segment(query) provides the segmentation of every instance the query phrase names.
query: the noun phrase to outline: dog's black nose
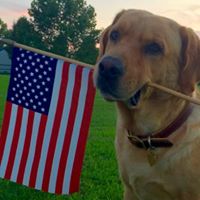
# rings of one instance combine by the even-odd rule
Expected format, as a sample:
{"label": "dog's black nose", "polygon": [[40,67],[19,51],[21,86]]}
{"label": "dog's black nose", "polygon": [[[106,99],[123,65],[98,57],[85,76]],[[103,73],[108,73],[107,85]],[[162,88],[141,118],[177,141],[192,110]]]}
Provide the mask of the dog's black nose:
{"label": "dog's black nose", "polygon": [[103,58],[101,62],[99,64],[99,75],[105,78],[109,78],[109,79],[111,78],[112,79],[120,77],[123,73],[124,72],[124,68],[122,62],[117,58],[109,56],[108,56],[104,58]]}

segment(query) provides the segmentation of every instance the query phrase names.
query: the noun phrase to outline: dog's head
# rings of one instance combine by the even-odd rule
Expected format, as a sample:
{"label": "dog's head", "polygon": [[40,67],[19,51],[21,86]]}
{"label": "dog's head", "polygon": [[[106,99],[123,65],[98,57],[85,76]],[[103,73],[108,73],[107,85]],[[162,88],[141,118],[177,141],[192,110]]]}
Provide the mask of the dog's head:
{"label": "dog's head", "polygon": [[189,95],[193,92],[195,83],[200,80],[200,43],[197,35],[190,29],[181,26],[172,20],[163,17],[157,16],[145,11],[135,10],[124,10],[117,15],[111,25],[105,29],[101,36],[100,43],[100,52],[94,75],[94,80],[97,87],[101,92],[105,99],[117,101],[125,101],[134,106],[138,104],[143,97],[151,95],[152,91],[144,86],[149,81],[151,81],[165,86],[182,92]]}

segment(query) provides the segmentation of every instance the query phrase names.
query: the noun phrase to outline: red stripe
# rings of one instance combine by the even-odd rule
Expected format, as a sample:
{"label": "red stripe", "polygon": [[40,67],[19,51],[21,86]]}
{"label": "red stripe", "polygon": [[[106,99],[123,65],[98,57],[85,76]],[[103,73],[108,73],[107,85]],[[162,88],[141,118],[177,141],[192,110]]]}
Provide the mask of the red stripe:
{"label": "red stripe", "polygon": [[86,99],[83,117],[81,126],[79,138],[76,151],[75,158],[72,170],[72,174],[70,184],[70,188],[69,193],[77,192],[79,189],[81,171],[83,163],[84,155],[89,128],[90,123],[92,114],[92,110],[94,101],[95,93],[95,89],[93,85],[92,77],[93,73],[93,70],[91,70],[89,75],[88,86],[87,94]]}
{"label": "red stripe", "polygon": [[40,122],[38,135],[36,144],[36,148],[34,158],[32,167],[30,176],[29,185],[31,187],[35,187],[36,180],[38,168],[39,162],[40,160],[42,147],[44,136],[47,120],[47,116],[45,115],[41,115],[41,119]]}
{"label": "red stripe", "polygon": [[0,163],[1,163],[4,151],[7,135],[9,127],[10,122],[10,118],[12,107],[12,103],[8,102],[6,102],[5,108],[3,121],[2,126],[2,128],[0,138]]}
{"label": "red stripe", "polygon": [[74,123],[76,115],[78,104],[79,97],[80,93],[81,83],[82,72],[83,68],[78,66],[77,66],[75,78],[75,83],[73,91],[72,102],[69,114],[69,118],[66,130],[64,142],[60,160],[57,178],[56,183],[56,193],[60,194],[61,192],[62,194],[62,189],[64,177],[65,170],[68,156],[71,139],[73,130]]}
{"label": "red stripe", "polygon": [[11,148],[10,152],[7,166],[5,174],[5,178],[8,179],[10,179],[12,171],[15,158],[17,148],[19,139],[21,126],[22,122],[23,111],[23,107],[19,106],[18,105],[16,120],[14,131],[14,135],[13,136]]}
{"label": "red stripe", "polygon": [[25,169],[28,156],[29,152],[30,145],[31,141],[33,126],[34,116],[34,112],[29,110],[28,120],[27,124],[26,135],[24,144],[23,151],[21,159],[18,173],[17,180],[16,182],[20,184],[22,184],[24,176],[24,173]]}
{"label": "red stripe", "polygon": [[65,100],[66,91],[68,80],[69,67],[69,63],[64,63],[62,75],[62,80],[60,89],[59,93],[59,97],[57,105],[56,113],[55,114],[55,118],[52,130],[52,134],[49,145],[46,163],[45,166],[43,183],[42,184],[42,190],[48,192],[49,183],[53,160],[56,146],[59,130],[62,117]]}

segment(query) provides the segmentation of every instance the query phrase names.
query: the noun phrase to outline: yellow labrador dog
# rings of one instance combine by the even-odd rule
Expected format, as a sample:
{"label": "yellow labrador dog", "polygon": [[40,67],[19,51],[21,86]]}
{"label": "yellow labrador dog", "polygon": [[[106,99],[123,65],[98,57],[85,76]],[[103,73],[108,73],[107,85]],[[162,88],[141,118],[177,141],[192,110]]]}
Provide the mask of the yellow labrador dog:
{"label": "yellow labrador dog", "polygon": [[200,106],[192,105],[184,100],[178,98],[154,89],[147,87],[147,83],[151,81],[191,96],[195,94],[195,84],[200,78],[200,43],[198,37],[191,29],[181,26],[172,20],[145,11],[137,10],[124,10],[115,17],[113,22],[102,34],[100,44],[100,53],[94,76],[94,81],[97,87],[105,99],[111,101],[115,101],[117,105],[118,114],[116,140],[115,142],[120,174],[124,185],[124,200],[200,200]]}

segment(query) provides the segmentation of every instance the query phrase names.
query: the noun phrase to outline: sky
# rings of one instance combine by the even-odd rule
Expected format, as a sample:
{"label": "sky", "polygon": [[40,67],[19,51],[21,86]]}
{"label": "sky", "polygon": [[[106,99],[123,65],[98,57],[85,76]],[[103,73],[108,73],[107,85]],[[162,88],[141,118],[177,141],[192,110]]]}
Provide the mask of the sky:
{"label": "sky", "polygon": [[[86,2],[94,7],[97,15],[97,28],[104,28],[109,25],[112,21],[114,17],[120,10],[125,9],[131,8],[147,10],[156,14],[171,18],[172,19],[185,26],[190,27],[196,31],[200,32],[200,0],[169,0],[165,1],[161,0],[86,0]],[[18,18],[22,16],[27,16],[27,10],[30,6],[32,0],[0,0],[0,17],[3,21],[7,23],[9,28],[13,27],[12,26],[13,22],[17,21]]]}

